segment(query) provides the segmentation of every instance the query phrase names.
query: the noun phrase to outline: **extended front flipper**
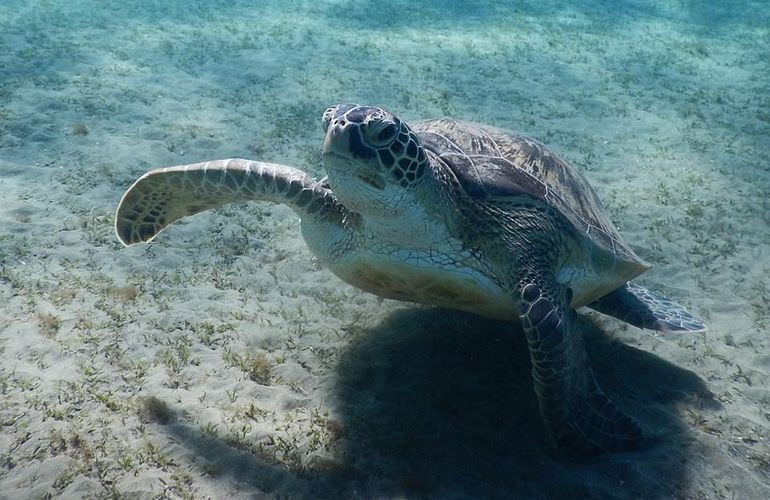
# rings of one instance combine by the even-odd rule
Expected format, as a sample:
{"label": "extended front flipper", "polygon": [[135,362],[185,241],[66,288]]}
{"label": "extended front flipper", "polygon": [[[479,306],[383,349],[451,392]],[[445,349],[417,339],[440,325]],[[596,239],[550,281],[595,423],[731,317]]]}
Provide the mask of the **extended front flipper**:
{"label": "extended front flipper", "polygon": [[707,330],[705,324],[689,313],[684,307],[657,293],[649,290],[633,282],[628,283],[587,306],[602,313],[618,318],[637,327],[656,330],[674,332],[682,331],[699,332]]}
{"label": "extended front flipper", "polygon": [[178,219],[237,201],[258,200],[271,201],[288,205],[301,217],[323,217],[342,226],[347,215],[343,206],[337,202],[330,189],[320,182],[314,181],[303,171],[284,165],[239,159],[229,159],[155,169],[143,175],[123,195],[116,213],[115,224],[116,234],[125,245],[151,240],[163,229]]}
{"label": "extended front flipper", "polygon": [[584,345],[582,335],[575,325],[575,312],[567,307],[569,290],[549,279],[537,276],[528,276],[520,283],[518,289],[519,300],[518,309],[529,347],[535,392],[538,398],[540,410],[551,440],[561,453],[571,456],[583,456],[608,451],[625,451],[635,448],[642,440],[642,432],[634,420],[620,411],[601,389],[595,380]]}

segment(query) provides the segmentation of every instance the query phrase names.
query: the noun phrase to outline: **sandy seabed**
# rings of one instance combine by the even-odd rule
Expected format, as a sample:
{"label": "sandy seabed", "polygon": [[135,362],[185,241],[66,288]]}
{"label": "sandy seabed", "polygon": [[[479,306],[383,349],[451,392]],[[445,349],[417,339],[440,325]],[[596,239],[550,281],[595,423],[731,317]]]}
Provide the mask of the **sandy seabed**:
{"label": "sandy seabed", "polygon": [[[105,1],[5,0],[0,6],[0,493],[2,498],[633,498],[769,498],[770,484],[770,13],[765,1],[692,2],[688,1],[479,2],[255,1]],[[296,165],[320,177],[320,113],[337,101],[383,105],[406,119],[448,116],[523,131],[543,141],[575,164],[593,184],[629,243],[654,267],[640,281],[680,301],[710,325],[706,334],[674,335],[640,330],[588,311],[580,319],[600,383],[654,438],[641,450],[569,464],[550,458],[531,385],[527,350],[519,327],[462,313],[382,300],[347,286],[315,262],[299,236],[297,219],[286,207],[255,203],[233,205],[177,223],[152,244],[123,248],[112,233],[113,213],[120,196],[137,176],[153,167],[234,156]]]}

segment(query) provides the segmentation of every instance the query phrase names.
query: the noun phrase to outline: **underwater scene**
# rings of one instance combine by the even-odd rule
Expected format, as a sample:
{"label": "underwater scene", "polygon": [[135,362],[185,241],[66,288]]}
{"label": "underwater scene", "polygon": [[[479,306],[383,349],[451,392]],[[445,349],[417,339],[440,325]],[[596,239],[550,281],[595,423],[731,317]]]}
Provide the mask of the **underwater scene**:
{"label": "underwater scene", "polygon": [[767,1],[609,0],[551,1],[353,0],[1,0],[0,5],[0,498],[289,498],[770,499],[770,5]]}

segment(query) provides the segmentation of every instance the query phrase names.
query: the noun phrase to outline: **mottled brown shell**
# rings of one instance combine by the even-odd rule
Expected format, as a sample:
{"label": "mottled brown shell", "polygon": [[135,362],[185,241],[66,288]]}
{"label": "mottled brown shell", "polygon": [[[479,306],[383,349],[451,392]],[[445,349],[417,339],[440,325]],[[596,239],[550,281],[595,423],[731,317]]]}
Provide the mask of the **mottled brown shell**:
{"label": "mottled brown shell", "polygon": [[573,225],[575,229],[600,250],[621,261],[639,265],[640,271],[649,267],[624,241],[617,229],[608,218],[600,200],[585,178],[573,167],[564,160],[533,139],[517,133],[489,126],[444,119],[417,122],[411,126],[421,139],[423,146],[440,156],[449,166],[468,195],[477,200],[503,199],[508,197],[526,195],[539,199],[554,207]]}

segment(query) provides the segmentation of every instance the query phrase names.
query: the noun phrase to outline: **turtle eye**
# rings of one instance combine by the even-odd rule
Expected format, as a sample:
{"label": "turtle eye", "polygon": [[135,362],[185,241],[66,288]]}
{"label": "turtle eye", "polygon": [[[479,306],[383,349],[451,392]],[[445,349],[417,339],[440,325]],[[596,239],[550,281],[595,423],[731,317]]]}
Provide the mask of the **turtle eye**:
{"label": "turtle eye", "polygon": [[396,128],[394,124],[390,124],[384,128],[378,133],[377,138],[378,141],[385,142],[389,141],[397,134]]}
{"label": "turtle eye", "polygon": [[398,134],[398,127],[393,123],[387,123],[380,127],[372,127],[371,132],[367,134],[370,143],[374,146],[380,147],[389,145]]}

